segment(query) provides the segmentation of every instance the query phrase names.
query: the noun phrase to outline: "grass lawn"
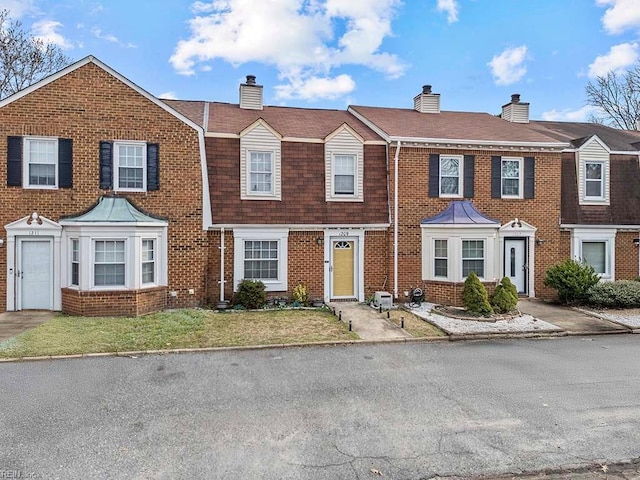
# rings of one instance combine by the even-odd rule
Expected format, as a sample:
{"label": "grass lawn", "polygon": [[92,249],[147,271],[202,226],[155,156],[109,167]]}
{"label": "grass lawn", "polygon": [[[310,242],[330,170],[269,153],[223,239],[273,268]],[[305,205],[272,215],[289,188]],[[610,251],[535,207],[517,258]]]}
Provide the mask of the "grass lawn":
{"label": "grass lawn", "polygon": [[182,348],[280,344],[359,339],[355,332],[349,332],[347,326],[325,310],[285,310],[258,312],[234,312],[220,313],[199,309],[186,309],[165,311],[136,318],[92,318],[61,315],[35,328],[0,343],[0,357],[18,357]]}
{"label": "grass lawn", "polygon": [[[446,335],[443,331],[434,326],[411,313],[400,308],[399,310],[390,310],[390,321],[400,327],[401,321],[401,317],[404,317],[405,326],[404,330],[414,337],[442,336]],[[386,312],[382,314],[386,316]]]}

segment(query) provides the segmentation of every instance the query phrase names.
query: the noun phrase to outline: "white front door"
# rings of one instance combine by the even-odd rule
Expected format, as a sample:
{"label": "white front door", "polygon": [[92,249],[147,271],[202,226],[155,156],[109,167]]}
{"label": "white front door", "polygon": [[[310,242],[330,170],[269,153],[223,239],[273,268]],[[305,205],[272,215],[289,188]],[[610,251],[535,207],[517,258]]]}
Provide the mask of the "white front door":
{"label": "white front door", "polygon": [[53,310],[53,241],[49,239],[22,239],[17,243],[16,301],[18,310],[35,309]]}
{"label": "white front door", "polygon": [[515,286],[519,293],[526,293],[527,266],[526,259],[526,238],[520,238],[518,239],[505,239],[504,246],[504,267],[505,269],[504,276],[508,277]]}

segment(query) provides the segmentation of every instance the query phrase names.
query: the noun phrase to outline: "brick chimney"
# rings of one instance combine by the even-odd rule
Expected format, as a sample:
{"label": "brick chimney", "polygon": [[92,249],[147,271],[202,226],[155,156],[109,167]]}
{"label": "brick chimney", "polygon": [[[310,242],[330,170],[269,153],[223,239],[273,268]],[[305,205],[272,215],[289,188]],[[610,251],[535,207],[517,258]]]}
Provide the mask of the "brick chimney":
{"label": "brick chimney", "polygon": [[440,113],[440,94],[436,94],[432,93],[432,85],[423,85],[421,93],[414,97],[414,109],[421,113]]}
{"label": "brick chimney", "polygon": [[239,99],[240,108],[246,109],[261,110],[263,109],[263,85],[256,85],[256,79],[255,75],[246,75],[246,83],[240,84]]}
{"label": "brick chimney", "polygon": [[508,103],[502,106],[502,111],[501,118],[507,121],[515,123],[529,123],[529,103],[520,102],[520,94],[515,94],[511,95],[511,102]]}

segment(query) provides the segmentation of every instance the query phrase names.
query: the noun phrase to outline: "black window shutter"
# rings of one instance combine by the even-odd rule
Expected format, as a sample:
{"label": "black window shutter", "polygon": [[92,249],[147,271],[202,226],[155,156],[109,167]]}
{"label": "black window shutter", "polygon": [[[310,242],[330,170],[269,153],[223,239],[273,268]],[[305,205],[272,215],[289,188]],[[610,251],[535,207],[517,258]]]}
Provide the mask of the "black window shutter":
{"label": "black window shutter", "polygon": [[147,143],[147,191],[154,191],[159,190],[159,144],[155,143]]}
{"label": "black window shutter", "polygon": [[501,156],[491,156],[491,198],[501,198]]}
{"label": "black window shutter", "polygon": [[59,174],[58,185],[61,188],[72,188],[73,184],[72,147],[72,140],[60,138],[58,141],[58,170]]}
{"label": "black window shutter", "polygon": [[535,194],[535,164],[534,157],[524,157],[524,199],[533,199]]}
{"label": "black window shutter", "polygon": [[113,168],[113,143],[106,141],[100,141],[100,173],[99,188],[107,190],[113,188],[112,172]]}
{"label": "black window shutter", "polygon": [[475,157],[472,155],[464,155],[464,173],[463,196],[466,198],[474,198],[474,171]]}
{"label": "black window shutter", "polygon": [[9,136],[7,139],[7,186],[22,186],[22,137],[16,136]]}
{"label": "black window shutter", "polygon": [[439,154],[429,154],[429,197],[439,197]]}

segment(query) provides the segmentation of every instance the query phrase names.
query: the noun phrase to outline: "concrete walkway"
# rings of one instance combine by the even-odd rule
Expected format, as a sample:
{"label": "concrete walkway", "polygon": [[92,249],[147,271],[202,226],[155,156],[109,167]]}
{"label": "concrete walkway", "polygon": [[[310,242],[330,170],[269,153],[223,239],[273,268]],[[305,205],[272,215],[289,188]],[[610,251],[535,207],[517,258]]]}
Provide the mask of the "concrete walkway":
{"label": "concrete walkway", "polygon": [[328,304],[331,309],[335,308],[336,314],[342,311],[342,320],[347,323],[351,320],[353,329],[362,340],[374,341],[410,338],[411,336],[399,327],[385,319],[378,311],[364,304],[353,302],[332,302]]}
{"label": "concrete walkway", "polygon": [[529,314],[536,318],[558,326],[570,334],[578,334],[583,335],[609,333],[629,333],[631,329],[607,320],[586,314],[566,306],[551,303],[535,299],[523,299],[518,302],[517,308],[522,312]]}
{"label": "concrete walkway", "polygon": [[53,318],[56,312],[48,311],[34,311],[24,310],[26,311],[12,312],[5,312],[0,314],[0,341],[4,341],[29,329],[37,326]]}

